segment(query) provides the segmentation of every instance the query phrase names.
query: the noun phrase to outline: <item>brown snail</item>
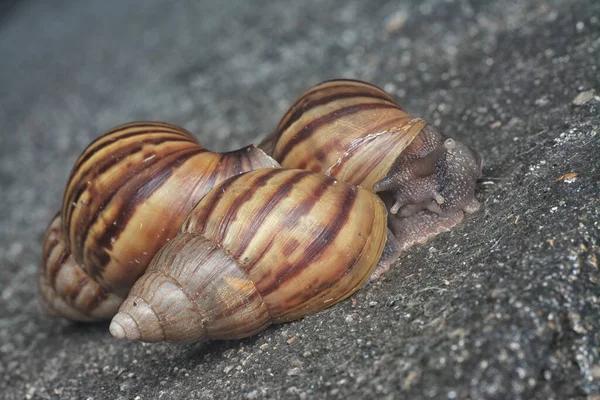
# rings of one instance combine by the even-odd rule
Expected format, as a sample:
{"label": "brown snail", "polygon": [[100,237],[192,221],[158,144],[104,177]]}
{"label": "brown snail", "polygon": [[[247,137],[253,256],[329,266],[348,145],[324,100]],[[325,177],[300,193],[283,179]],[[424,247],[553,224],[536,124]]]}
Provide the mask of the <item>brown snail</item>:
{"label": "brown snail", "polygon": [[110,325],[110,332],[117,338],[150,342],[162,341],[185,342],[206,338],[227,339],[246,337],[263,330],[270,324],[291,321],[339,302],[357,290],[369,277],[382,255],[387,237],[385,204],[372,192],[314,172],[290,169],[261,169],[231,177],[210,191],[191,212],[181,228],[180,234],[166,244],[156,255],[145,273],[135,284]]}
{"label": "brown snail", "polygon": [[384,272],[400,251],[455,226],[465,214],[480,208],[474,196],[476,179],[481,175],[481,157],[460,142],[443,136],[423,120],[406,114],[383,90],[364,82],[339,80],[319,84],[298,98],[283,118],[275,132],[260,145],[290,170],[272,169],[279,165],[254,146],[221,155],[204,150],[187,131],[163,123],[134,123],[116,128],[90,145],[76,163],[66,189],[62,212],[54,219],[46,235],[39,285],[43,303],[50,313],[80,320],[98,320],[112,317],[121,305],[109,328],[115,337],[133,340],[185,342],[208,338],[228,339],[249,336],[262,330],[269,324],[292,320],[323,309],[349,296],[367,280]]}
{"label": "brown snail", "polygon": [[[424,120],[410,115],[397,105],[393,98],[381,89],[368,83],[350,80],[331,80],[315,86],[298,97],[285,114],[274,132],[259,145],[285,168],[300,168],[322,173],[374,191],[381,196],[388,208],[389,227],[392,232],[396,254],[416,243],[423,243],[432,237],[451,228],[462,220],[464,213],[474,213],[480,206],[474,195],[476,182],[481,175],[482,159],[477,153],[455,139],[447,138]],[[385,264],[379,273],[388,269]]]}
{"label": "brown snail", "polygon": [[110,319],[116,312],[132,285],[145,270],[154,255],[168,240],[175,236],[187,214],[212,187],[229,177],[252,169],[278,167],[277,163],[253,145],[228,153],[215,153],[204,149],[190,133],[177,126],[156,122],[136,122],[116,127],[92,142],[81,155],[73,168],[65,191],[62,209],[51,223],[45,238],[38,283],[42,306],[48,314],[84,321]]}

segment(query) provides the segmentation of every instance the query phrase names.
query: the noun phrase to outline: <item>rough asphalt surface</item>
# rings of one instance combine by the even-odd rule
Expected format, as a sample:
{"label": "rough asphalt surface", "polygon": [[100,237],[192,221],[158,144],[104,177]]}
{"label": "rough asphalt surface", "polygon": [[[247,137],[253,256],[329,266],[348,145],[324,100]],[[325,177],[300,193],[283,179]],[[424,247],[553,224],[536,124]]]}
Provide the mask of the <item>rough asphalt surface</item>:
{"label": "rough asphalt surface", "polygon": [[[600,3],[596,0],[471,1],[463,0],[394,1],[222,2],[90,1],[14,2],[0,9],[0,359],[0,397],[10,399],[294,398],[521,399],[600,399]],[[35,280],[45,228],[59,206],[69,170],[84,146],[104,131],[123,122],[146,119],[170,121],[190,129],[209,149],[230,150],[258,140],[273,129],[292,99],[312,85],[334,77],[364,79],[387,89],[408,110],[481,151],[486,161],[477,195],[484,207],[451,232],[405,253],[386,277],[362,289],[351,299],[303,320],[271,328],[251,339],[183,345],[124,343],[111,338],[107,324],[78,324],[42,317],[37,304]]]}

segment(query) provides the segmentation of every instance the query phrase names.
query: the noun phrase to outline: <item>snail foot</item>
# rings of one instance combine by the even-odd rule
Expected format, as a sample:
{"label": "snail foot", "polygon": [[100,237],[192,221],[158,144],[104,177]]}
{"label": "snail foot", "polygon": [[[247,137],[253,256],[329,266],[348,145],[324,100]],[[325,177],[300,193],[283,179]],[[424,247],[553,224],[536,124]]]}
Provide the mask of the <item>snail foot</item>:
{"label": "snail foot", "polygon": [[378,279],[389,270],[391,266],[396,260],[400,252],[398,248],[399,244],[394,235],[392,231],[388,227],[387,232],[387,240],[382,254],[376,266],[372,272],[368,280],[368,283],[372,282]]}
{"label": "snail foot", "polygon": [[441,233],[446,232],[462,221],[464,214],[462,210],[450,215],[440,215],[436,213],[428,211],[421,211],[408,217],[398,218],[394,216],[388,216],[388,224],[396,242],[395,253],[396,256],[416,244],[424,244],[437,235]]}

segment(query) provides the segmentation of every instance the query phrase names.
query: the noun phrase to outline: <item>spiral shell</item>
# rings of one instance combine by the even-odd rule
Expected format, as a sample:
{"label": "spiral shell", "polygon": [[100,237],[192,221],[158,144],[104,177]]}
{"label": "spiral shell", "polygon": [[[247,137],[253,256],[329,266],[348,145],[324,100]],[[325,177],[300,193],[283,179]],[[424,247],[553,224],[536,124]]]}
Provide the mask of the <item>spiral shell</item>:
{"label": "spiral shell", "polygon": [[400,108],[389,95],[373,85],[359,81],[337,80],[323,83],[310,89],[299,97],[292,105],[281,120],[275,132],[275,145],[272,151],[273,156],[284,168],[297,168],[320,172],[369,189],[387,174],[395,160],[427,124],[423,119],[413,117]]}
{"label": "spiral shell", "polygon": [[[118,300],[111,301],[112,307],[101,307],[111,293],[122,299],[161,247],[176,234],[188,213],[212,187],[229,177],[252,169],[278,167],[278,164],[253,145],[230,153],[215,153],[204,149],[190,133],[177,126],[156,122],[137,122],[117,127],[97,139],[81,154],[72,171],[65,192],[61,214],[54,221],[46,238],[40,271],[40,291],[45,310],[73,319],[75,315],[83,314],[94,319],[110,318],[117,311]],[[104,293],[94,302],[83,301],[89,285]],[[68,305],[76,310],[70,313],[63,312]],[[99,306],[104,310],[99,316],[95,309]],[[77,272],[67,274],[64,269]],[[57,305],[57,298],[65,304]]]}
{"label": "spiral shell", "polygon": [[185,342],[206,338],[223,339],[246,337],[265,329],[269,324],[291,321],[339,302],[357,290],[371,274],[382,254],[386,240],[386,210],[382,201],[369,191],[320,174],[301,170],[261,169],[232,177],[210,191],[193,210],[183,225],[181,233],[167,244],[155,257],[146,272],[135,284],[109,327],[115,337],[129,340]]}
{"label": "spiral shell", "polygon": [[332,80],[315,86],[299,96],[286,113],[273,133],[261,143],[260,147],[270,154],[285,168],[299,168],[322,173],[374,191],[385,201],[389,212],[389,226],[394,236],[397,254],[416,243],[423,243],[437,234],[448,230],[461,221],[465,212],[470,214],[480,208],[475,196],[476,181],[481,176],[482,160],[478,154],[457,140],[446,137],[422,119],[411,116],[380,88],[364,82],[349,80]]}

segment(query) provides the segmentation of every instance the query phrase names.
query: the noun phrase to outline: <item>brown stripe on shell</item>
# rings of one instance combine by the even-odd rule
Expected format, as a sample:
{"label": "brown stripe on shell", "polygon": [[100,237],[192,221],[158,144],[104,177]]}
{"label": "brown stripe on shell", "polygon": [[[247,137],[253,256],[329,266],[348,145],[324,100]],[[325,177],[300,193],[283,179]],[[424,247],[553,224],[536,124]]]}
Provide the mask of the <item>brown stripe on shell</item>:
{"label": "brown stripe on shell", "polygon": [[[119,190],[129,182],[133,178],[139,177],[142,171],[152,168],[159,163],[164,161],[168,157],[162,158],[154,157],[150,162],[144,163],[134,168],[120,168],[124,172],[118,175],[111,184],[111,191],[107,193],[98,193],[94,186],[88,187],[82,184],[83,191],[89,190],[89,197],[93,199],[98,198],[96,208],[92,210],[92,204],[88,204],[80,210],[77,219],[78,222],[74,228],[74,243],[68,242],[75,251],[74,255],[78,263],[83,264],[84,258],[84,246],[90,229],[96,222],[102,213],[117,194]],[[69,213],[65,219],[69,220],[63,225],[66,238],[70,239],[72,230],[68,229],[73,226],[73,213],[76,207],[71,206],[71,203],[65,200],[64,206],[69,208]],[[111,163],[111,158],[107,161],[116,168],[119,160],[115,163]],[[107,254],[102,257],[102,263],[107,262]],[[178,151],[179,153],[190,150],[185,148]],[[136,146],[134,153],[139,151]],[[94,179],[99,179],[99,176],[95,176]],[[168,156],[173,156],[173,153]]]}
{"label": "brown stripe on shell", "polygon": [[[132,131],[129,126],[119,128],[101,136],[89,146],[79,157],[69,176],[67,188],[65,195],[65,207],[73,203],[77,204],[82,191],[78,190],[74,199],[72,198],[73,188],[71,182],[86,183],[94,177],[89,178],[89,174],[99,175],[122,159],[137,153],[128,149],[139,147],[138,152],[144,145],[157,146],[164,142],[186,142],[194,146],[200,146],[196,139],[187,131],[180,132],[173,127],[135,125],[136,130]],[[110,152],[110,158],[101,156],[99,162],[91,162],[89,168],[82,171],[82,167],[98,154]],[[70,215],[66,215],[63,208],[63,216],[70,220]],[[174,128],[168,131],[164,128]],[[160,138],[153,137],[160,134]],[[142,139],[136,140],[139,135]],[[66,203],[67,198],[70,202]],[[115,149],[111,149],[114,145]]]}
{"label": "brown stripe on shell", "polygon": [[42,265],[45,267],[47,265],[49,258],[51,254],[58,245],[60,241],[58,240],[60,239],[56,238],[51,241],[43,251],[44,251],[42,261]]}
{"label": "brown stripe on shell", "polygon": [[327,80],[323,82],[318,86],[337,83],[344,84],[350,86],[361,86],[374,89],[380,92],[385,96],[391,101],[395,102],[393,98],[386,92],[383,89],[376,85],[365,81],[354,79],[330,79],[332,80]]}
{"label": "brown stripe on shell", "polygon": [[[395,103],[393,98],[380,88],[367,82],[349,79],[336,79],[325,81],[312,87],[298,97],[296,99],[290,106],[288,110],[291,110],[298,107],[300,103],[309,97],[315,96],[320,92],[334,90],[342,88],[353,88],[366,90],[370,90],[380,93],[382,100],[389,101]],[[281,120],[278,125],[280,127],[290,112],[288,111]]]}
{"label": "brown stripe on shell", "polygon": [[373,87],[371,88],[362,87],[357,85],[337,85],[323,88],[323,91],[338,88],[345,88],[354,89],[353,91],[347,92],[338,91],[330,94],[323,95],[323,97],[311,98],[314,92],[307,96],[303,96],[301,101],[298,104],[291,107],[282,120],[277,128],[279,136],[311,109],[335,102],[342,99],[355,98],[369,98],[381,100],[395,104],[392,99],[378,88]]}
{"label": "brown stripe on shell", "polygon": [[100,136],[89,145],[80,155],[70,173],[69,182],[80,170],[81,166],[91,159],[93,156],[114,145],[119,148],[123,142],[143,144],[147,139],[135,140],[135,136],[148,136],[152,137],[156,135],[166,136],[174,140],[187,142],[199,146],[197,139],[190,133],[182,128],[164,123],[154,122],[136,122],[118,126]]}
{"label": "brown stripe on shell", "polygon": [[280,129],[285,123],[286,129],[292,124],[287,124],[286,120],[290,117],[292,110],[297,109],[302,109],[307,110],[309,109],[300,103],[305,102],[312,98],[325,97],[325,93],[333,91],[334,92],[345,90],[352,90],[357,91],[362,90],[366,92],[375,92],[380,94],[382,100],[395,103],[393,98],[380,88],[369,83],[352,80],[329,80],[310,88],[295,99],[279,122],[276,131],[281,133],[282,129]]}
{"label": "brown stripe on shell", "polygon": [[293,239],[283,244],[282,253],[285,257],[289,257],[301,244],[300,241],[296,240],[297,239]]}
{"label": "brown stripe on shell", "polygon": [[50,271],[50,286],[54,289],[56,289],[56,280],[59,273],[61,269],[65,264],[66,260],[68,259],[71,254],[67,249],[63,249],[63,250],[55,263],[52,264]]}
{"label": "brown stripe on shell", "polygon": [[294,147],[311,137],[317,129],[324,125],[332,123],[335,120],[342,117],[363,111],[378,109],[399,109],[397,105],[385,103],[362,103],[337,109],[312,121],[304,126],[302,130],[292,137],[285,145],[280,153],[278,158],[282,164],[285,162],[285,158]]}
{"label": "brown stripe on shell", "polygon": [[[240,150],[243,154],[241,158],[242,162],[242,166],[241,167],[243,171],[247,171],[251,170],[256,169],[256,159],[255,161],[256,154],[263,154],[262,150],[260,150],[253,145],[250,145]],[[276,163],[275,159],[271,159],[272,163]],[[280,166],[277,164],[272,164],[273,166]],[[261,166],[262,168],[262,163]]]}
{"label": "brown stripe on shell", "polygon": [[73,167],[71,175],[76,171],[95,154],[104,148],[109,146],[119,140],[131,138],[140,135],[154,134],[158,133],[163,134],[170,134],[182,137],[195,144],[198,144],[196,138],[189,132],[179,127],[165,123],[155,122],[144,122],[142,121],[118,126],[105,133],[92,142],[82,153]]}
{"label": "brown stripe on shell", "polygon": [[[350,186],[343,197],[343,201],[341,205],[328,226],[329,229],[323,231],[308,244],[300,261],[290,268],[282,269],[275,280],[261,292],[262,296],[266,296],[276,290],[286,282],[296,276],[309,267],[311,263],[325,253],[326,249],[334,243],[334,239],[348,220],[349,214],[353,207],[357,197],[357,188]],[[257,288],[262,286],[258,283],[256,283]]]}
{"label": "brown stripe on shell", "polygon": [[162,131],[176,134],[182,136],[187,136],[196,139],[190,132],[181,127],[169,123],[156,121],[134,121],[126,124],[118,125],[108,131],[93,142],[87,147],[90,148],[94,144],[111,135],[113,135],[118,138],[127,136],[119,136],[122,134],[127,135],[126,132],[135,129],[156,129]]}
{"label": "brown stripe on shell", "polygon": [[85,285],[89,282],[87,277],[83,277],[73,289],[69,295],[69,296],[71,303],[75,302],[76,299]]}
{"label": "brown stripe on shell", "polygon": [[[147,146],[158,146],[164,143],[183,142],[187,140],[161,136],[161,137],[150,139],[145,139],[141,144],[138,140],[132,143],[119,143],[109,157],[105,157],[80,172],[75,169],[72,170],[79,176],[74,182],[70,182],[65,193],[63,212],[64,219],[63,228],[66,233],[72,222],[73,214],[79,203],[82,195],[86,190],[92,190],[88,182],[95,180],[112,168],[121,168],[126,173],[120,176],[125,179],[138,173],[143,169],[149,168],[156,163],[161,161],[163,157],[154,157],[146,162],[141,167],[133,168],[129,166],[122,167],[118,166],[123,162],[127,163],[126,159],[142,151]],[[68,240],[70,235],[66,235]]]}
{"label": "brown stripe on shell", "polygon": [[[122,175],[111,184],[111,192],[106,194],[102,201],[95,210],[93,216],[89,216],[92,212],[90,204],[85,209],[86,214],[82,216],[78,216],[78,220],[81,221],[76,228],[75,237],[79,239],[75,244],[76,249],[78,249],[76,260],[83,260],[83,254],[78,251],[83,251],[83,245],[87,239],[90,228],[94,225],[103,211],[108,208],[110,203],[119,192],[121,188],[128,184],[133,179],[140,179],[137,185],[134,185],[134,192],[143,189],[142,185],[146,184],[150,185],[158,180],[163,183],[173,172],[172,168],[193,156],[206,151],[200,147],[183,148],[162,158],[156,158],[133,169]],[[153,176],[150,180],[146,181],[141,180],[143,176],[139,175],[144,171],[153,168],[161,163],[167,164],[162,166],[157,176]],[[102,195],[91,191],[90,196],[94,197]],[[69,220],[69,226],[73,223]],[[176,159],[171,161],[172,157]]]}
{"label": "brown stripe on shell", "polygon": [[318,161],[323,162],[326,158],[326,152],[322,149],[318,149],[315,153],[315,157]]}
{"label": "brown stripe on shell", "polygon": [[[219,225],[218,233],[215,239],[216,243],[222,243],[232,221],[234,221],[237,217],[239,210],[243,205],[251,200],[258,189],[266,185],[272,175],[276,174],[276,170],[272,170],[260,177],[253,185],[254,190],[250,190],[246,191],[235,199],[229,206],[225,217]],[[244,239],[248,241],[251,239],[250,235],[244,235]],[[255,215],[253,222],[257,219]],[[234,259],[239,258],[234,256]],[[280,191],[276,191],[275,194]]]}
{"label": "brown stripe on shell", "polygon": [[[182,231],[195,232],[201,234],[205,233],[206,225],[204,222],[210,220],[221,199],[220,193],[226,192],[230,186],[234,184],[237,180],[245,176],[245,174],[238,174],[226,180],[213,190],[213,194],[208,203],[202,205],[202,221],[195,221],[191,218],[185,223],[185,227],[182,227]],[[236,204],[232,205],[236,208],[240,207],[244,202],[249,200],[252,194],[265,185],[271,177],[276,174],[279,169],[272,169],[257,179],[252,185],[253,190],[245,192],[240,198],[236,199]],[[221,236],[227,231],[221,228],[219,237]],[[232,214],[233,208],[229,208],[228,215]],[[200,230],[197,229],[200,224]],[[193,217],[192,213],[189,217]]]}
{"label": "brown stripe on shell", "polygon": [[[74,168],[72,173],[79,176],[75,181],[71,181],[75,175],[71,177],[65,193],[64,205],[63,206],[64,225],[65,232],[68,232],[67,228],[71,226],[73,214],[79,203],[82,195],[86,190],[90,190],[90,194],[92,195],[93,186],[90,187],[89,182],[96,180],[110,168],[117,168],[121,162],[141,151],[145,147],[141,143],[136,141],[126,145],[122,142],[117,146],[115,151],[111,153],[111,157],[104,157],[96,163],[90,164],[87,169],[80,171]],[[161,137],[145,142],[155,146],[170,140],[169,138]],[[155,163],[160,161],[160,158],[154,157],[150,162],[144,163],[144,168],[149,167]],[[122,170],[131,174],[136,172],[125,166]]]}
{"label": "brown stripe on shell", "polygon": [[327,154],[343,151],[342,147],[344,143],[337,140],[330,140],[323,143],[319,147],[316,152],[319,157],[315,156],[315,160],[320,161],[317,163],[313,162],[310,166],[310,168],[308,168],[308,162],[306,159],[299,162],[298,166],[304,165],[311,171],[316,172],[322,173],[327,175],[324,170],[327,166],[325,163]]}
{"label": "brown stripe on shell", "polygon": [[93,296],[92,301],[89,302],[86,306],[87,311],[90,312],[94,311],[104,300],[108,297],[109,293],[107,289],[100,285],[99,285],[96,290],[96,294]]}
{"label": "brown stripe on shell", "polygon": [[48,314],[80,321],[93,321],[104,320],[113,316],[123,299],[103,289],[105,293],[97,300],[97,307],[92,310],[87,310],[87,306],[94,288],[98,288],[98,283],[91,279],[76,261],[65,245],[64,237],[61,232],[62,220],[60,213],[56,214],[50,225],[44,239],[42,259],[38,274],[38,287],[40,302],[43,311]]}
{"label": "brown stripe on shell", "polygon": [[[88,162],[89,160],[102,151],[114,145],[120,145],[116,142],[121,142],[126,139],[129,139],[128,142],[141,144],[146,143],[146,139],[141,139],[138,141],[133,141],[138,136],[142,137],[150,135],[155,135],[160,134],[162,138],[166,136],[171,140],[183,141],[196,144],[193,139],[185,136],[183,136],[174,131],[166,131],[161,129],[149,128],[123,132],[117,132],[109,138],[110,134],[105,134],[101,136],[95,141],[81,154],[72,170],[71,176],[79,170],[81,166]],[[122,133],[117,135],[116,133]]]}
{"label": "brown stripe on shell", "polygon": [[41,265],[45,273],[46,273],[48,261],[50,256],[56,247],[59,245],[62,234],[61,231],[62,224],[62,220],[60,212],[57,212],[51,221],[47,228],[42,248],[42,261]]}
{"label": "brown stripe on shell", "polygon": [[[212,189],[215,194],[210,198],[210,202],[205,209],[205,216],[204,221],[209,220],[211,216],[221,199],[221,195],[216,195],[216,193],[222,193],[226,191],[234,182],[240,178],[244,174],[240,174],[229,178],[223,182],[217,187]],[[183,224],[181,228],[181,232],[203,233],[205,228],[205,224],[201,221],[195,221],[190,215]],[[200,230],[197,229],[200,224]]]}
{"label": "brown stripe on shell", "polygon": [[[345,269],[336,269],[339,273],[334,277],[326,282],[323,282],[319,285],[311,284],[311,292],[307,291],[300,295],[301,299],[295,307],[291,307],[286,311],[293,314],[294,311],[304,307],[305,302],[316,298],[325,294],[325,291],[331,287],[344,276],[352,272],[362,258],[367,245],[365,244],[360,251],[356,253],[352,260]],[[284,303],[291,303],[299,301],[295,294],[284,301]],[[354,289],[347,293],[346,297],[350,295],[360,288],[359,284]],[[373,226],[369,224],[369,232],[364,236],[368,237],[372,234]]]}
{"label": "brown stripe on shell", "polygon": [[[309,171],[297,171],[292,175],[278,185],[277,189],[274,189],[270,196],[264,200],[258,214],[254,215],[247,229],[244,233],[242,242],[233,256],[237,261],[246,250],[251,241],[266,219],[282,200],[286,198],[293,189],[295,185],[302,181],[305,177],[311,174]],[[229,212],[228,216],[237,212],[242,203],[237,204],[237,198],[232,208],[234,212]],[[269,174],[265,174],[259,181],[266,181],[271,178]],[[222,229],[222,235],[219,242],[223,240],[224,234],[227,230],[228,224]],[[301,213],[306,212],[306,208],[295,208]],[[316,201],[314,197],[308,199]],[[244,195],[247,193],[256,193],[248,191]]]}
{"label": "brown stripe on shell", "polygon": [[[333,180],[325,179],[312,194],[298,203],[288,218],[280,221],[281,230],[285,229],[289,229],[291,225],[295,224],[299,218],[307,214],[312,210],[316,203],[320,200],[327,189],[332,184]],[[262,259],[270,250],[277,240],[277,237],[272,237],[270,241],[263,247],[260,253],[252,262],[245,265],[242,264],[246,271],[251,271]],[[248,242],[245,240],[243,250],[238,252],[237,259],[239,259],[248,246]],[[251,231],[254,233],[248,237],[253,237],[258,228],[258,227]],[[287,248],[290,253],[294,250]],[[300,243],[299,243],[293,247],[297,247]]]}
{"label": "brown stripe on shell", "polygon": [[[176,157],[172,160],[164,159],[168,161],[159,171],[148,180],[143,180],[132,185],[131,189],[132,195],[127,198],[117,214],[117,219],[111,224],[107,228],[99,238],[95,246],[96,252],[92,247],[88,248],[90,259],[100,261],[99,263],[91,262],[87,272],[92,276],[96,274],[101,274],[107,263],[102,263],[106,258],[103,253],[112,248],[112,241],[117,239],[140,203],[145,199],[149,197],[166,182],[176,169],[188,159],[198,154],[207,151],[199,147],[196,148],[188,149],[182,154],[174,154]],[[85,243],[90,230],[97,220],[99,215],[98,210],[94,218],[92,219],[85,230],[86,234],[81,243]],[[113,193],[99,210],[107,208],[114,195]],[[114,193],[118,193],[120,187],[117,187]],[[93,257],[99,253],[100,257]]]}

